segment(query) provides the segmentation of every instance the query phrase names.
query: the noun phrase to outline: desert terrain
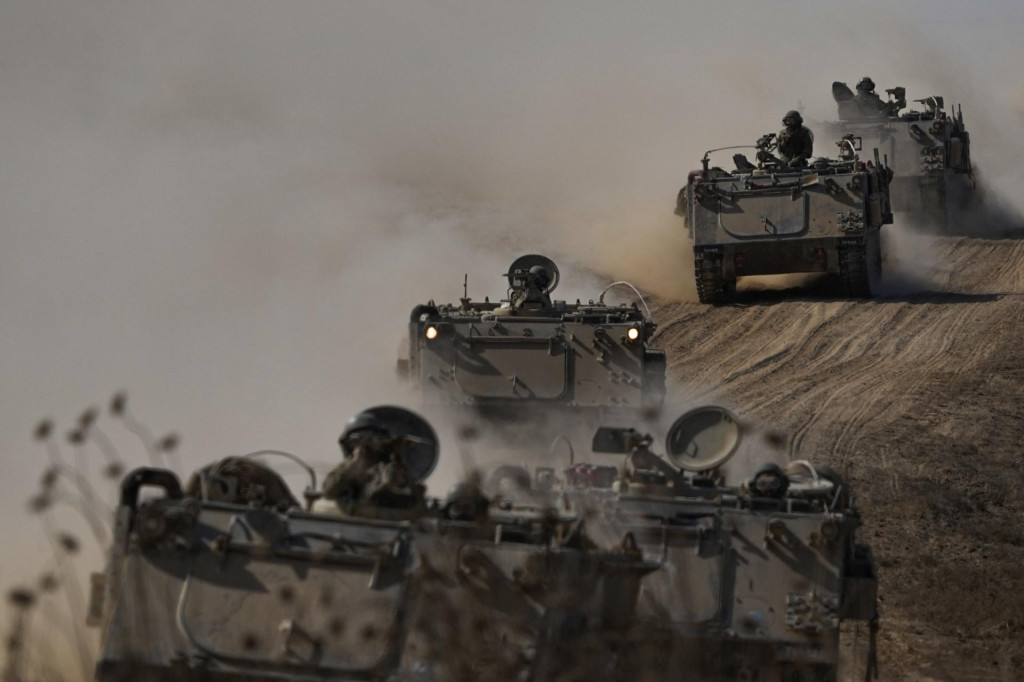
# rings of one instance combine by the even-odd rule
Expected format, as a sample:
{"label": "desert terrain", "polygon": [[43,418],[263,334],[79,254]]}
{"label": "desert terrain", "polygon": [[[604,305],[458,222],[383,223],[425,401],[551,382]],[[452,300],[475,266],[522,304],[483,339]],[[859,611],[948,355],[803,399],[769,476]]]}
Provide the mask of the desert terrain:
{"label": "desert terrain", "polygon": [[866,302],[830,298],[826,282],[785,289],[740,291],[736,305],[715,308],[689,304],[661,305],[655,312],[661,345],[669,351],[669,380],[686,389],[687,401],[720,402],[789,435],[789,457],[828,463],[846,476],[858,496],[865,522],[861,537],[873,545],[880,577],[880,663],[884,680],[948,680],[958,682],[1007,682],[1024,678],[1024,510],[1021,440],[1024,435],[1024,353],[1020,341],[1024,310],[1024,241],[916,235],[916,250],[926,248],[937,267],[928,284]]}

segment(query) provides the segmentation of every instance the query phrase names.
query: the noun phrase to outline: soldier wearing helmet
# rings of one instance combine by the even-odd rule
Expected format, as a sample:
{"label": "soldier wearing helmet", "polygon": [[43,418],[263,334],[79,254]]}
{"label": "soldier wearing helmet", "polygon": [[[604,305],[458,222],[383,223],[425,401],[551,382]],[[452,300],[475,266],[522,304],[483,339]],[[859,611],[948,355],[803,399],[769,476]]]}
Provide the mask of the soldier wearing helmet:
{"label": "soldier wearing helmet", "polygon": [[868,118],[875,118],[881,116],[887,108],[885,103],[875,91],[875,84],[870,77],[865,77],[860,80],[856,86],[857,92],[853,99],[861,116]]}
{"label": "soldier wearing helmet", "polygon": [[766,463],[758,468],[752,477],[745,482],[742,487],[743,492],[752,497],[767,498],[784,498],[790,484],[790,478],[777,463]]}
{"label": "soldier wearing helmet", "polygon": [[422,501],[423,487],[411,479],[402,455],[402,434],[395,434],[371,412],[362,412],[349,419],[339,439],[344,461],[332,470],[324,481],[323,497],[338,502],[340,506],[361,502],[369,502],[386,506],[408,506],[409,502]]}
{"label": "soldier wearing helmet", "polygon": [[814,137],[812,132],[806,127],[802,125],[803,121],[801,114],[794,109],[785,114],[782,120],[784,127],[777,136],[777,150],[779,159],[785,166],[798,167],[806,166],[808,159],[812,158]]}
{"label": "soldier wearing helmet", "polygon": [[513,294],[512,306],[514,309],[543,310],[549,309],[552,305],[548,290],[551,284],[551,275],[546,268],[541,265],[535,265],[530,268],[522,282],[522,287]]}

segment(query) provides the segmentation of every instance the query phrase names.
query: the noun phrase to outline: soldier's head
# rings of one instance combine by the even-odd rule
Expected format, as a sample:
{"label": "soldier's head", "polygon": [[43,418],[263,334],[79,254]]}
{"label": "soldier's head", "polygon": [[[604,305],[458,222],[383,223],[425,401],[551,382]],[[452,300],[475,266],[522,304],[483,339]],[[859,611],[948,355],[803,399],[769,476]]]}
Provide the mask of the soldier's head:
{"label": "soldier's head", "polygon": [[339,444],[345,457],[350,458],[367,454],[376,454],[383,451],[392,438],[391,431],[370,412],[361,412],[352,417],[347,421],[339,440]]}
{"label": "soldier's head", "polygon": [[529,272],[532,283],[538,288],[542,290],[546,290],[550,283],[551,279],[547,269],[540,265],[535,265],[530,268]]}
{"label": "soldier's head", "polygon": [[869,77],[865,77],[860,80],[856,86],[856,90],[864,92],[872,92],[876,88],[874,81]]}
{"label": "soldier's head", "polygon": [[747,487],[751,495],[755,497],[776,498],[783,498],[790,484],[789,478],[778,464],[769,463],[761,466],[747,483]]}
{"label": "soldier's head", "polygon": [[784,116],[782,122],[785,127],[791,129],[799,127],[803,122],[801,114],[795,110],[789,110]]}

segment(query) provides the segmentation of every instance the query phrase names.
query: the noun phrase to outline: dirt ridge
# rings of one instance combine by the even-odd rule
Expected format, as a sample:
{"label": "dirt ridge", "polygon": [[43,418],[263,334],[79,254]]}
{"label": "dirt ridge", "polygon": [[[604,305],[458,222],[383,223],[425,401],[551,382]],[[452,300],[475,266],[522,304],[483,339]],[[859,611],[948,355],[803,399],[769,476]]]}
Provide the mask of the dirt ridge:
{"label": "dirt ridge", "polygon": [[670,353],[670,380],[679,386],[679,400],[718,402],[790,434],[790,458],[807,458],[833,466],[850,479],[865,515],[865,538],[873,544],[880,567],[880,596],[884,622],[880,639],[883,679],[997,682],[1024,679],[1024,511],[1020,442],[1024,436],[1024,350],[1019,341],[1024,322],[1024,241],[933,237],[931,251],[937,263],[931,278],[908,293],[895,293],[870,301],[840,301],[819,285],[783,291],[741,291],[736,305],[718,308],[693,304],[661,304],[654,313],[661,324],[657,342]]}

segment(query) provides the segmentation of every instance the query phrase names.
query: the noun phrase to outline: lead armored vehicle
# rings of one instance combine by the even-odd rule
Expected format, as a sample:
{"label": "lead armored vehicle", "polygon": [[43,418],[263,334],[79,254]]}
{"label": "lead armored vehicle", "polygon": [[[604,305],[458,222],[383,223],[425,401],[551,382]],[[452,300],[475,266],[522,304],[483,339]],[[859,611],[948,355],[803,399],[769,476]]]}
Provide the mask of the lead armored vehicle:
{"label": "lead armored vehicle", "polygon": [[676,214],[684,217],[693,243],[695,280],[699,299],[702,303],[723,304],[732,300],[738,277],[795,273],[832,273],[838,277],[843,296],[866,297],[876,295],[881,275],[880,227],[892,222],[889,195],[891,172],[875,153],[873,161],[860,159],[861,139],[849,134],[838,141],[839,153],[836,159],[818,158],[803,167],[788,167],[774,158],[775,134],[761,137],[753,147],[758,150],[756,165],[737,153],[734,171],[710,166],[710,153],[744,147],[728,147],[707,152],[702,159],[702,170],[690,172],[687,185],[678,192]]}
{"label": "lead armored vehicle", "polygon": [[501,301],[475,301],[464,295],[457,304],[423,304],[413,308],[397,369],[418,390],[424,409],[444,409],[450,415],[512,424],[530,422],[530,428],[514,431],[530,443],[547,443],[569,423],[586,427],[586,438],[605,419],[618,415],[631,419],[658,411],[665,397],[665,352],[650,346],[656,326],[645,305],[611,305],[603,302],[607,287],[596,300],[568,302],[551,298],[561,278],[556,264],[542,255],[525,255],[513,262],[506,275],[509,288]]}
{"label": "lead armored vehicle", "polygon": [[865,148],[877,148],[894,172],[891,192],[893,209],[898,212],[912,214],[946,231],[955,227],[959,212],[967,206],[974,196],[975,182],[970,153],[970,133],[966,130],[961,106],[954,113],[944,110],[944,97],[936,96],[915,100],[921,110],[907,109],[906,90],[902,87],[887,89],[888,99],[878,107],[858,107],[858,99],[844,82],[835,82],[832,86],[832,93],[838,107],[838,121],[825,123],[825,130],[834,136],[849,134],[862,138]]}
{"label": "lead armored vehicle", "polygon": [[198,471],[185,486],[167,469],[134,470],[124,481],[106,573],[93,581],[92,618],[104,628],[96,680],[202,682],[333,680],[561,680],[568,679],[835,682],[842,620],[875,621],[875,573],[869,549],[854,539],[860,520],[851,492],[835,474],[804,461],[725,473],[743,435],[734,416],[723,408],[699,408],[679,418],[668,432],[664,455],[655,454],[651,437],[627,427],[603,427],[594,436],[592,450],[611,461],[539,468],[489,499],[470,483],[458,484],[445,499],[422,498],[415,490],[437,461],[437,441],[429,424],[401,408],[379,407],[360,413],[384,432],[396,466],[410,478],[401,485],[382,484],[357,500],[326,499],[313,474],[302,504],[266,462],[291,455],[273,451],[223,459]]}

